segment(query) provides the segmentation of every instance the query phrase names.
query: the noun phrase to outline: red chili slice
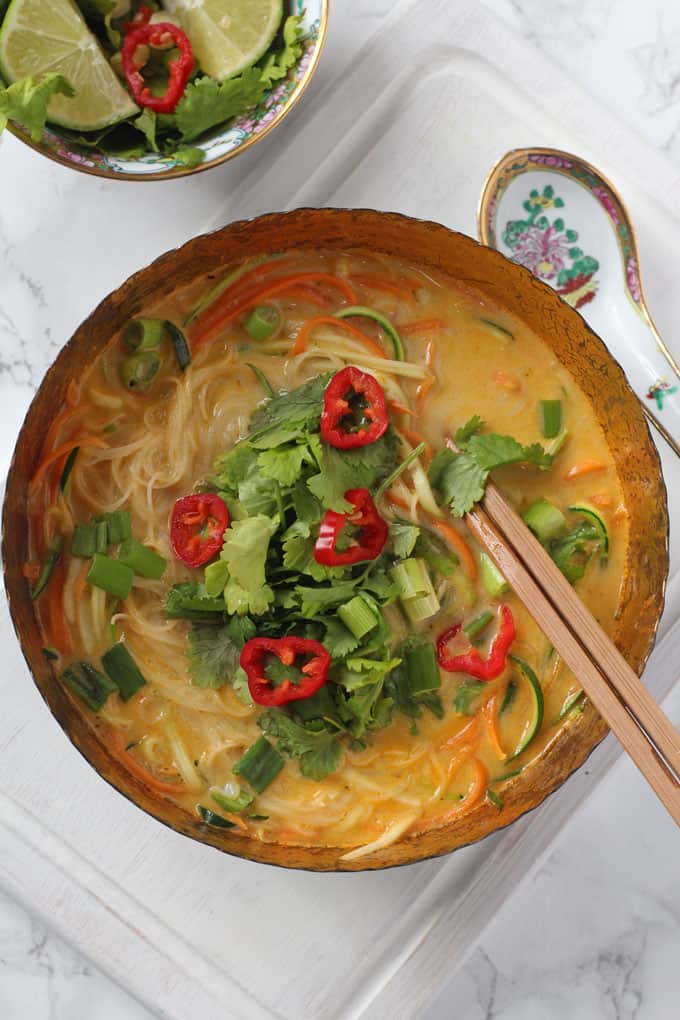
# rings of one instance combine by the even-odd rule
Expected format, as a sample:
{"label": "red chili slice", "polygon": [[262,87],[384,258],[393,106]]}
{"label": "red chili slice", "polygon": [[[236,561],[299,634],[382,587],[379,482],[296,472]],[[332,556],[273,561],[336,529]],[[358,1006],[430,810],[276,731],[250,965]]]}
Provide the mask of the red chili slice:
{"label": "red chili slice", "polygon": [[388,426],[386,402],[383,390],[375,378],[353,366],[348,366],[333,376],[324,393],[324,405],[320,421],[321,436],[330,445],[340,449],[351,449],[364,446],[376,441],[384,434]]}
{"label": "red chili slice", "polygon": [[[247,641],[241,652],[240,663],[247,676],[249,689],[253,701],[263,706],[276,707],[295,701],[311,697],[325,684],[331,660],[330,654],[323,645],[315,641],[292,636],[280,639],[257,637]],[[286,677],[277,685],[266,675],[267,661],[272,655],[286,667],[291,667],[291,677]],[[297,659],[305,660],[299,668],[301,672],[294,676],[292,671]]]}
{"label": "red chili slice", "polygon": [[[384,547],[388,533],[388,526],[377,510],[368,489],[363,488],[345,491],[345,498],[356,508],[353,512],[345,514],[332,511],[327,511],[322,519],[314,549],[315,561],[324,566],[343,566],[376,559]],[[339,538],[348,526],[356,528],[358,532],[354,544],[343,550],[337,550],[336,545]]]}
{"label": "red chili slice", "polygon": [[228,508],[222,499],[214,493],[202,493],[185,496],[177,500],[173,508],[170,523],[170,532],[171,544],[176,557],[189,566],[198,567],[208,562],[221,548],[225,531],[229,524]]}
{"label": "red chili slice", "polygon": [[[139,23],[131,23],[131,28],[126,33],[121,51],[122,66],[130,90],[135,101],[139,106],[146,107],[158,113],[173,113],[184,93],[186,84],[193,69],[195,61],[190,40],[180,28],[169,22],[149,24],[142,20],[147,18],[145,8],[141,8],[142,16]],[[179,56],[169,61],[168,66],[169,79],[165,93],[161,97],[152,95],[141,73],[141,68],[144,64],[137,64],[134,58],[139,46],[162,47],[170,36],[179,51]]]}
{"label": "red chili slice", "polygon": [[499,609],[500,625],[489,651],[488,657],[484,659],[476,648],[471,646],[470,650],[460,655],[451,656],[448,651],[448,645],[459,632],[462,625],[457,623],[440,635],[437,641],[437,659],[440,667],[449,672],[462,672],[483,681],[493,680],[501,674],[506,666],[508,652],[516,636],[514,617],[508,605],[502,604]]}

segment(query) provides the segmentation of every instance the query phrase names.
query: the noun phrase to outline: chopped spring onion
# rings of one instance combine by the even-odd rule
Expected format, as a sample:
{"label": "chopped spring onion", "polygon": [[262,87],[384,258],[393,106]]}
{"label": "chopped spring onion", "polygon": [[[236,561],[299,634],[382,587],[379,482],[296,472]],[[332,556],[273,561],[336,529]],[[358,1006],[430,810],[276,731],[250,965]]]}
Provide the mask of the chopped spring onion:
{"label": "chopped spring onion", "polygon": [[514,335],[512,332],[495,321],[480,317],[479,321],[489,328],[489,330],[495,333],[500,339],[507,340],[507,339],[514,340]]}
{"label": "chopped spring onion", "polygon": [[229,797],[223,791],[216,788],[211,788],[210,794],[214,802],[224,810],[233,813],[238,813],[242,811],[253,802],[253,796],[245,791],[240,791],[237,797]]}
{"label": "chopped spring onion", "polygon": [[80,446],[75,446],[69,453],[63,468],[59,483],[59,488],[62,493],[64,491],[78,454],[80,449]]}
{"label": "chopped spring onion", "polygon": [[432,569],[438,572],[444,577],[449,577],[456,572],[459,562],[457,555],[441,540],[432,532],[422,528],[415,544],[414,552],[416,556],[424,559]]}
{"label": "chopped spring onion", "polygon": [[127,702],[146,682],[132,657],[124,644],[118,642],[101,657],[102,664],[111,681],[115,684],[123,701]]}
{"label": "chopped spring onion", "polygon": [[95,523],[105,522],[107,527],[107,544],[110,545],[118,544],[131,537],[131,522],[129,512],[124,510],[116,510],[95,518]]}
{"label": "chopped spring onion", "polygon": [[569,435],[568,431],[565,427],[556,437],[554,440],[545,447],[546,452],[552,457],[556,457],[564,445]]}
{"label": "chopped spring onion", "polygon": [[242,776],[257,793],[262,793],[278,774],[284,766],[284,760],[277,750],[265,737],[261,736],[234,765],[232,771],[236,774]]}
{"label": "chopped spring onion", "polygon": [[544,701],[541,686],[533,669],[521,658],[511,655],[510,659],[518,669],[521,675],[528,683],[532,699],[532,713],[527,725],[513,754],[506,760],[510,761],[519,756],[527,747],[539,731],[542,723],[544,711]]}
{"label": "chopped spring onion", "polygon": [[70,690],[78,696],[94,711],[100,710],[110,695],[119,688],[105,675],[86,662],[73,662],[61,674],[60,681]]}
{"label": "chopped spring onion", "polygon": [[486,553],[482,552],[479,556],[479,564],[481,580],[487,592],[491,598],[497,598],[502,594],[508,590],[509,586],[506,580],[496,565]]}
{"label": "chopped spring onion", "polygon": [[417,623],[427,619],[439,612],[440,604],[434,589],[425,560],[412,557],[397,563],[391,568],[391,574],[399,590],[399,596],[406,615],[412,623]]}
{"label": "chopped spring onion", "polygon": [[366,306],[351,306],[342,309],[333,316],[338,319],[355,318],[367,318],[375,322],[385,333],[390,343],[395,360],[404,362],[405,358],[403,343],[395,327],[388,318],[376,310]]}
{"label": "chopped spring onion", "polygon": [[44,656],[46,660],[51,661],[57,661],[60,657],[59,653],[54,649],[49,647],[44,647],[42,650]]}
{"label": "chopped spring onion", "polygon": [[358,640],[362,638],[376,627],[379,621],[376,608],[365,598],[359,594],[346,603],[338,607],[337,614],[345,625]]}
{"label": "chopped spring onion", "polygon": [[437,662],[435,646],[431,643],[417,645],[406,652],[404,659],[406,669],[408,690],[411,697],[417,699],[420,695],[437,690],[441,687],[441,676]]}
{"label": "chopped spring onion", "polygon": [[148,389],[160,368],[161,362],[160,356],[155,351],[144,351],[126,358],[120,365],[119,372],[121,381],[126,388],[133,392],[142,392]]}
{"label": "chopped spring onion", "polygon": [[388,491],[394,482],[425,450],[426,446],[425,442],[422,442],[410,452],[404,460],[400,462],[390,475],[382,482],[377,491],[374,500],[376,504],[385,492]]}
{"label": "chopped spring onion", "polygon": [[602,550],[601,562],[604,566],[608,558],[609,546],[609,541],[608,530],[602,517],[593,507],[588,504],[573,505],[568,508],[570,512],[580,514],[584,516],[595,525],[600,535]]}
{"label": "chopped spring onion", "polygon": [[269,381],[261,370],[255,365],[251,363],[246,363],[261,384],[267,396],[271,397],[275,396],[275,392]]}
{"label": "chopped spring onion", "polygon": [[231,828],[235,827],[235,823],[224,818],[218,814],[199,804],[197,807],[199,814],[205,823],[220,828]]}
{"label": "chopped spring onion", "polygon": [[167,319],[164,323],[165,328],[172,342],[180,369],[183,373],[191,361],[189,346],[181,330],[174,324]]}
{"label": "chopped spring onion", "polygon": [[567,531],[567,522],[563,513],[547,499],[541,498],[530,505],[522,514],[522,518],[527,526],[541,543],[545,544],[553,539],[561,537]]}
{"label": "chopped spring onion", "polygon": [[542,428],[544,437],[550,439],[557,437],[560,432],[562,420],[562,403],[558,398],[553,400],[541,400],[540,405]]}
{"label": "chopped spring onion", "polygon": [[482,633],[494,618],[494,614],[490,611],[486,610],[474,619],[463,626],[463,631],[471,642]]}
{"label": "chopped spring onion", "polygon": [[280,311],[276,306],[268,304],[262,304],[253,309],[245,323],[244,328],[251,338],[257,342],[263,342],[273,338],[278,332],[282,322]]}
{"label": "chopped spring onion", "polygon": [[85,558],[89,558],[98,553],[105,553],[108,543],[108,528],[105,521],[87,523],[86,525],[75,525],[71,541],[71,555]]}
{"label": "chopped spring onion", "polygon": [[487,686],[484,682],[475,680],[468,680],[462,682],[458,688],[454,701],[454,708],[458,714],[467,715],[473,714],[471,707],[473,703]]}
{"label": "chopped spring onion", "polygon": [[168,561],[132,538],[127,538],[121,543],[118,555],[119,561],[132,569],[134,573],[140,576],[157,580],[161,578],[167,566]]}
{"label": "chopped spring onion", "polygon": [[48,552],[44,566],[34,588],[31,593],[31,599],[34,600],[41,594],[46,587],[61,556],[64,544],[64,537],[60,534],[54,541]]}
{"label": "chopped spring onion", "polygon": [[138,318],[129,321],[123,329],[122,338],[125,345],[131,352],[136,353],[152,350],[160,346],[164,338],[165,328],[165,323],[162,319]]}
{"label": "chopped spring onion", "polygon": [[134,574],[131,568],[125,564],[101,554],[96,553],[93,558],[92,563],[86,577],[87,582],[119,598],[124,599],[128,597],[132,586]]}

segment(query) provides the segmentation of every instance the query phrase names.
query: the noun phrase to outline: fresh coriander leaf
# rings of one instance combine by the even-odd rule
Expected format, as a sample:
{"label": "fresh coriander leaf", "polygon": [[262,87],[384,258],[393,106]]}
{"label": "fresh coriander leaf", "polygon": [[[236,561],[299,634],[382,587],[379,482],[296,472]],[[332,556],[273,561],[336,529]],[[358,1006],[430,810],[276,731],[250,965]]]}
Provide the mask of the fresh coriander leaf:
{"label": "fresh coriander leaf", "polygon": [[344,709],[353,717],[352,733],[355,738],[361,738],[367,730],[380,728],[389,723],[391,717],[392,699],[381,698],[383,687],[383,682],[377,682],[371,685],[364,687],[345,700]]}
{"label": "fresh coriander leaf", "polygon": [[484,423],[480,416],[474,415],[471,419],[456,431],[455,436],[455,441],[458,446],[463,447],[471,437],[483,427]]}
{"label": "fresh coriander leaf", "polygon": [[317,563],[314,557],[315,538],[309,523],[304,520],[296,520],[286,531],[282,538],[283,564],[287,569],[310,576],[313,580],[320,581],[343,578],[346,572],[343,568],[329,568]]}
{"label": "fresh coriander leaf", "polygon": [[444,470],[438,480],[438,487],[444,499],[449,505],[453,517],[462,517],[477,502],[483,497],[488,471],[481,468],[469,453],[457,454]]}
{"label": "fresh coriander leaf", "polygon": [[0,91],[0,133],[4,130],[9,120],[17,122],[27,131],[34,143],[41,140],[48,114],[48,108],[51,98],[58,93],[71,98],[75,93],[71,85],[62,75],[50,72],[37,77],[22,78]]}
{"label": "fresh coriander leaf", "polygon": [[412,525],[399,523],[394,523],[389,526],[389,533],[394,553],[397,558],[402,559],[410,556],[413,551],[420,534],[420,528]]}
{"label": "fresh coriander leaf", "polygon": [[389,429],[379,440],[364,447],[345,451],[324,445],[320,473],[312,476],[307,482],[309,489],[320,501],[325,508],[340,512],[348,512],[353,508],[343,496],[347,490],[358,488],[374,489],[383,478],[387,476],[397,463],[399,440],[393,430]]}
{"label": "fresh coriander leaf", "polygon": [[304,481],[299,481],[289,493],[296,519],[314,524],[319,523],[323,515],[323,509],[320,503],[309,490]]}
{"label": "fresh coriander leaf", "polygon": [[302,40],[304,36],[304,30],[302,26],[303,15],[288,16],[284,23],[282,35],[284,45],[282,50],[268,53],[260,64],[261,79],[268,88],[272,83],[285,77],[290,69],[295,66],[303,53]]}
{"label": "fresh coriander leaf", "polygon": [[234,616],[229,621],[227,625],[228,634],[235,645],[240,650],[246,642],[256,636],[257,628],[254,622],[247,616]]}
{"label": "fresh coriander leaf", "polygon": [[358,648],[360,642],[343,623],[335,616],[329,616],[322,621],[325,627],[323,643],[333,659],[338,660],[343,659]]}
{"label": "fresh coriander leaf", "polygon": [[239,485],[257,471],[258,454],[252,448],[247,441],[240,441],[227,453],[217,458],[214,467],[216,474],[215,482],[218,488],[234,494],[238,494]]}
{"label": "fresh coriander leaf", "polygon": [[157,120],[157,114],[149,108],[145,107],[140,115],[131,122],[135,128],[144,134],[150,148],[155,152],[159,151],[158,145],[156,140]]}
{"label": "fresh coriander leaf", "polygon": [[257,722],[266,735],[277,740],[279,750],[298,760],[302,775],[309,779],[321,780],[336,770],[341,762],[342,748],[336,736],[325,728],[312,729],[311,725],[303,726],[282,712],[274,710],[265,711]]}
{"label": "fresh coriander leaf", "polygon": [[258,460],[259,469],[265,477],[276,480],[285,486],[291,486],[299,479],[304,463],[314,463],[307,445],[301,444],[287,444],[262,451],[259,455]]}
{"label": "fresh coriander leaf", "polygon": [[453,451],[447,448],[443,448],[435,453],[428,468],[428,477],[430,482],[433,487],[438,488],[442,477],[447,468],[455,461],[457,454]]}
{"label": "fresh coriander leaf", "polygon": [[207,594],[213,598],[217,598],[222,595],[229,580],[229,568],[227,563],[223,559],[219,559],[207,565],[204,571],[205,587]]}
{"label": "fresh coriander leaf", "polygon": [[472,435],[467,443],[466,448],[466,454],[473,458],[480,468],[487,471],[502,466],[519,463],[531,463],[544,470],[550,467],[553,459],[538,442],[528,446],[523,446],[512,437],[493,434]]}
{"label": "fresh coriander leaf", "polygon": [[392,658],[384,660],[377,660],[361,657],[351,657],[346,659],[344,669],[338,679],[339,683],[347,690],[352,692],[383,680],[391,671],[401,664],[401,658]]}
{"label": "fresh coriander leaf", "polygon": [[243,71],[240,75],[220,83],[206,76],[189,83],[175,111],[176,124],[183,142],[191,141],[210,129],[241,114],[261,100],[266,89],[258,68],[252,67]]}
{"label": "fresh coriander leaf", "polygon": [[418,701],[421,704],[434,714],[438,719],[442,719],[444,715],[444,709],[442,704],[440,695],[436,692],[426,692],[419,696]]}
{"label": "fresh coriander leaf", "polygon": [[173,586],[168,594],[165,607],[165,616],[169,619],[179,619],[202,620],[216,619],[216,614],[223,614],[225,609],[223,598],[210,597],[204,585],[184,582]]}
{"label": "fresh coriander leaf", "polygon": [[281,497],[278,483],[259,474],[253,473],[239,484],[238,495],[239,501],[246,513],[251,516],[263,515],[269,517],[273,516],[279,510]]}
{"label": "fresh coriander leaf", "polygon": [[251,707],[255,704],[250,694],[247,675],[243,669],[239,666],[235,672],[232,684],[234,692],[241,702]]}
{"label": "fresh coriander leaf", "polygon": [[188,635],[188,645],[187,652],[189,671],[193,685],[206,688],[218,688],[231,681],[239,663],[240,648],[235,644],[227,627],[206,623],[194,623]]}
{"label": "fresh coriander leaf", "polygon": [[478,697],[486,685],[480,681],[471,680],[462,682],[457,691],[454,701],[454,706],[457,714],[472,715],[471,707],[473,703]]}
{"label": "fresh coriander leaf", "polygon": [[278,518],[257,515],[241,521],[234,521],[226,533],[220,557],[229,567],[229,580],[225,589],[225,600],[229,614],[238,613],[242,615],[250,610],[256,615],[261,615],[274,598],[273,590],[266,584],[265,564],[270,540],[278,528]]}
{"label": "fresh coriander leaf", "polygon": [[548,546],[549,554],[566,578],[572,584],[581,579],[584,575],[591,558],[599,547],[599,533],[595,525],[588,521],[584,521],[562,538],[552,542]]}
{"label": "fresh coriander leaf", "polygon": [[448,577],[455,573],[459,564],[458,556],[450,549],[432,532],[422,529],[414,546],[414,555],[425,560],[429,566],[444,577]]}
{"label": "fresh coriander leaf", "polygon": [[259,405],[251,417],[249,439],[252,445],[260,449],[265,449],[296,438],[308,432],[317,431],[323,404],[323,395],[331,374],[324,374],[310,380],[294,390],[280,393]]}
{"label": "fresh coriander leaf", "polygon": [[355,581],[347,581],[327,587],[311,587],[299,585],[295,586],[295,594],[300,603],[300,609],[302,616],[307,618],[321,615],[351,599],[355,593]]}

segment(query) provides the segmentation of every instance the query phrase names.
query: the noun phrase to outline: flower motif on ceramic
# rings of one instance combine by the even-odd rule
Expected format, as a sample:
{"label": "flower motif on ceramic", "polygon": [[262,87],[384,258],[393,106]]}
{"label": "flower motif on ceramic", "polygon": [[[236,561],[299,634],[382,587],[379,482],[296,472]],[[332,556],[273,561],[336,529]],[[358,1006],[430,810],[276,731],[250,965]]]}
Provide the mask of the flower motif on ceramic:
{"label": "flower motif on ceramic", "polygon": [[655,401],[659,411],[663,411],[663,405],[664,399],[678,392],[678,386],[672,386],[666,379],[659,379],[649,389],[646,395],[646,399]]}
{"label": "flower motif on ceramic", "polygon": [[528,199],[522,203],[527,215],[525,219],[508,221],[502,236],[503,241],[513,252],[514,260],[524,266],[541,279],[549,282],[564,299],[575,308],[579,308],[595,298],[597,290],[597,282],[594,277],[599,268],[599,262],[591,256],[584,253],[577,243],[579,235],[577,231],[566,227],[564,219],[560,216],[551,219],[545,214],[550,210],[564,208],[564,200],[555,194],[552,185],[546,185],[542,190],[532,189]]}

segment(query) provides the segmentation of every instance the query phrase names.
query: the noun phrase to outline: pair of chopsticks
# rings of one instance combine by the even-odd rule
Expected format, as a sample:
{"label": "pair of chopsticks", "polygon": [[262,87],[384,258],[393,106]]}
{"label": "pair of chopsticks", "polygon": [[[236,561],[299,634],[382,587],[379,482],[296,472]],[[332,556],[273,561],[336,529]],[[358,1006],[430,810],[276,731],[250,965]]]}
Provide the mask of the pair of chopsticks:
{"label": "pair of chopsticks", "polygon": [[583,604],[559,569],[493,483],[489,481],[483,501],[466,515],[466,523],[477,539],[485,548],[534,619],[580,682],[583,689],[679,826],[680,822],[680,736],[613,643]]}

